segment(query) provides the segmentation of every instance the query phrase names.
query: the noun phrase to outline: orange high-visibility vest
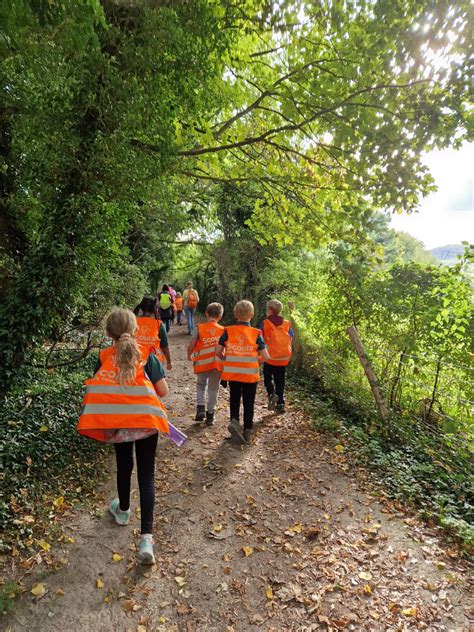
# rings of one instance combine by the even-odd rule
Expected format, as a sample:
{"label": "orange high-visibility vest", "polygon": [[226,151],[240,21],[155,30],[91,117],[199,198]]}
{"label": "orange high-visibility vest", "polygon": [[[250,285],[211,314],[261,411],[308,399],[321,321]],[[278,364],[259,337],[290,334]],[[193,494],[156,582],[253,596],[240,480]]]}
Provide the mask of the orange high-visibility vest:
{"label": "orange high-visibility vest", "polygon": [[183,298],[181,297],[177,297],[175,300],[176,311],[183,311]]}
{"label": "orange high-visibility vest", "polygon": [[263,332],[264,338],[270,358],[266,360],[267,364],[275,366],[284,366],[288,365],[291,359],[292,350],[291,345],[291,337],[289,334],[290,322],[284,319],[282,324],[278,326],[274,325],[268,318],[263,321]]}
{"label": "orange high-visibility vest", "polygon": [[161,320],[150,317],[137,317],[138,330],[135,336],[136,339],[139,344],[148,348],[151,352],[155,354],[161,363],[164,363],[165,358],[161,349],[161,342],[159,336],[160,327],[163,324]]}
{"label": "orange high-visibility vest", "polygon": [[105,442],[111,430],[128,429],[148,429],[168,433],[169,429],[166,408],[156,393],[152,383],[146,375],[144,369],[149,352],[145,347],[141,347],[142,360],[137,366],[137,372],[133,384],[122,386],[118,380],[118,368],[115,362],[115,346],[103,350],[100,354],[102,365],[93,378],[86,380],[86,393],[83,400],[83,409],[79,419],[77,428],[79,433],[90,438]]}
{"label": "orange high-visibility vest", "polygon": [[222,362],[216,356],[216,347],[220,337],[224,331],[224,327],[214,322],[207,322],[198,325],[198,339],[193,354],[193,369],[194,373],[199,373],[216,369],[222,371]]}
{"label": "orange high-visibility vest", "polygon": [[228,338],[225,344],[225,358],[223,364],[222,380],[246,382],[258,382],[260,378],[259,373],[259,364],[258,349],[256,341],[261,332],[258,329],[244,325],[234,325],[226,328]]}

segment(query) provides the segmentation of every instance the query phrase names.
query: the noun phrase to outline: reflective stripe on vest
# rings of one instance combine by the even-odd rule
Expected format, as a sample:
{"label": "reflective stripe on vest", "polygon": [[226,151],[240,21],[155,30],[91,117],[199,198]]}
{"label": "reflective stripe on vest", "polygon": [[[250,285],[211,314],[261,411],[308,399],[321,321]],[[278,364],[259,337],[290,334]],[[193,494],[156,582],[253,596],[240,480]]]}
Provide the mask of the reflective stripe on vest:
{"label": "reflective stripe on vest", "polygon": [[141,395],[145,395],[149,394],[153,396],[155,393],[154,389],[143,386],[129,386],[125,387],[120,385],[116,386],[112,385],[104,385],[102,384],[94,385],[90,385],[86,386],[86,394],[91,393],[116,394],[123,394],[128,396]]}
{"label": "reflective stripe on vest", "polygon": [[240,356],[226,355],[226,361],[231,362],[243,362],[247,363],[249,362],[254,363],[256,359],[252,356]]}
{"label": "reflective stripe on vest", "polygon": [[194,373],[199,373],[215,370],[222,371],[222,365],[221,361],[216,355],[216,349],[219,339],[224,331],[224,327],[212,321],[210,322],[202,323],[198,325],[198,339],[193,354],[193,369]]}
{"label": "reflective stripe on vest", "polygon": [[118,381],[118,368],[115,362],[115,346],[104,350],[100,354],[102,366],[91,379],[86,381],[86,391],[83,402],[83,409],[78,422],[78,432],[93,439],[104,442],[111,431],[121,429],[142,429],[155,430],[168,433],[169,429],[166,409],[161,400],[157,395],[152,384],[144,372],[144,366],[150,352],[146,347],[140,345],[141,361],[137,366],[135,379],[133,384],[121,385]]}
{"label": "reflective stripe on vest", "polygon": [[[210,364],[215,364],[216,361],[216,357],[214,353],[213,355],[207,358],[200,360],[194,362],[192,366],[197,367]],[[209,370],[211,369],[206,369]]]}
{"label": "reflective stripe on vest", "polygon": [[225,343],[225,356],[222,377],[223,380],[247,382],[251,383],[259,381],[259,363],[257,341],[260,331],[252,327],[244,325],[234,325],[226,328],[228,337]]}
{"label": "reflective stripe on vest", "polygon": [[143,414],[148,415],[155,415],[162,418],[167,419],[167,416],[164,410],[157,406],[141,404],[86,404],[81,415],[139,415]]}
{"label": "reflective stripe on vest", "polygon": [[255,367],[249,368],[233,366],[228,366],[225,362],[225,366],[224,370],[226,373],[241,374],[259,374],[259,366]]}

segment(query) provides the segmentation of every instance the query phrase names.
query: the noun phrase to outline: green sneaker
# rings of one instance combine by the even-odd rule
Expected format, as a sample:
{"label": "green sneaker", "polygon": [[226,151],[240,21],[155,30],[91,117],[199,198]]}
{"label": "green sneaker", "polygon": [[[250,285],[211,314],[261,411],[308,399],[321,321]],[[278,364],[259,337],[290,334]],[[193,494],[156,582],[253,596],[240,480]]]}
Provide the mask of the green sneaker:
{"label": "green sneaker", "polygon": [[153,549],[153,538],[151,534],[145,534],[141,536],[139,545],[138,558],[138,562],[143,565],[150,565],[155,564],[155,559]]}
{"label": "green sneaker", "polygon": [[115,498],[110,502],[109,509],[110,513],[114,516],[116,523],[122,526],[128,525],[130,519],[131,513],[130,508],[126,511],[120,510],[120,503],[119,498]]}

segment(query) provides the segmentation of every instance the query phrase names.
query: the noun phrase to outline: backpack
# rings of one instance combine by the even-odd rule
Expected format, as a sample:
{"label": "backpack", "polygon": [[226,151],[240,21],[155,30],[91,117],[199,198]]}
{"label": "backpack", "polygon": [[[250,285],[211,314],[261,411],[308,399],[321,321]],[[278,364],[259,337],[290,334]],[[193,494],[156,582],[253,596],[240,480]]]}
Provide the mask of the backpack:
{"label": "backpack", "polygon": [[164,310],[168,309],[171,305],[171,296],[167,293],[162,293],[159,298],[159,302],[160,308]]}
{"label": "backpack", "polygon": [[281,325],[276,326],[268,320],[271,328],[271,333],[270,338],[268,341],[268,350],[271,360],[276,361],[283,364],[283,363],[288,364],[292,353],[291,344],[291,337],[289,334],[287,321],[284,321]]}
{"label": "backpack", "polygon": [[197,307],[198,302],[197,300],[197,296],[193,289],[188,291],[187,302],[187,306],[192,309]]}

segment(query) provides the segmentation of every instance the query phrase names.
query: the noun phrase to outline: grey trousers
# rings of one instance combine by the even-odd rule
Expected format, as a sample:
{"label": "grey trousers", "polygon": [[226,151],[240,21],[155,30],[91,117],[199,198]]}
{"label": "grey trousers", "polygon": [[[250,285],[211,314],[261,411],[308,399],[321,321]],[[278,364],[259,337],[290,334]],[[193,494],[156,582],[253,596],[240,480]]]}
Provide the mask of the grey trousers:
{"label": "grey trousers", "polygon": [[[197,405],[206,406],[207,412],[214,413],[216,407],[221,376],[220,372],[216,370],[202,372],[197,374]],[[206,405],[206,398],[207,399],[207,407]]]}

